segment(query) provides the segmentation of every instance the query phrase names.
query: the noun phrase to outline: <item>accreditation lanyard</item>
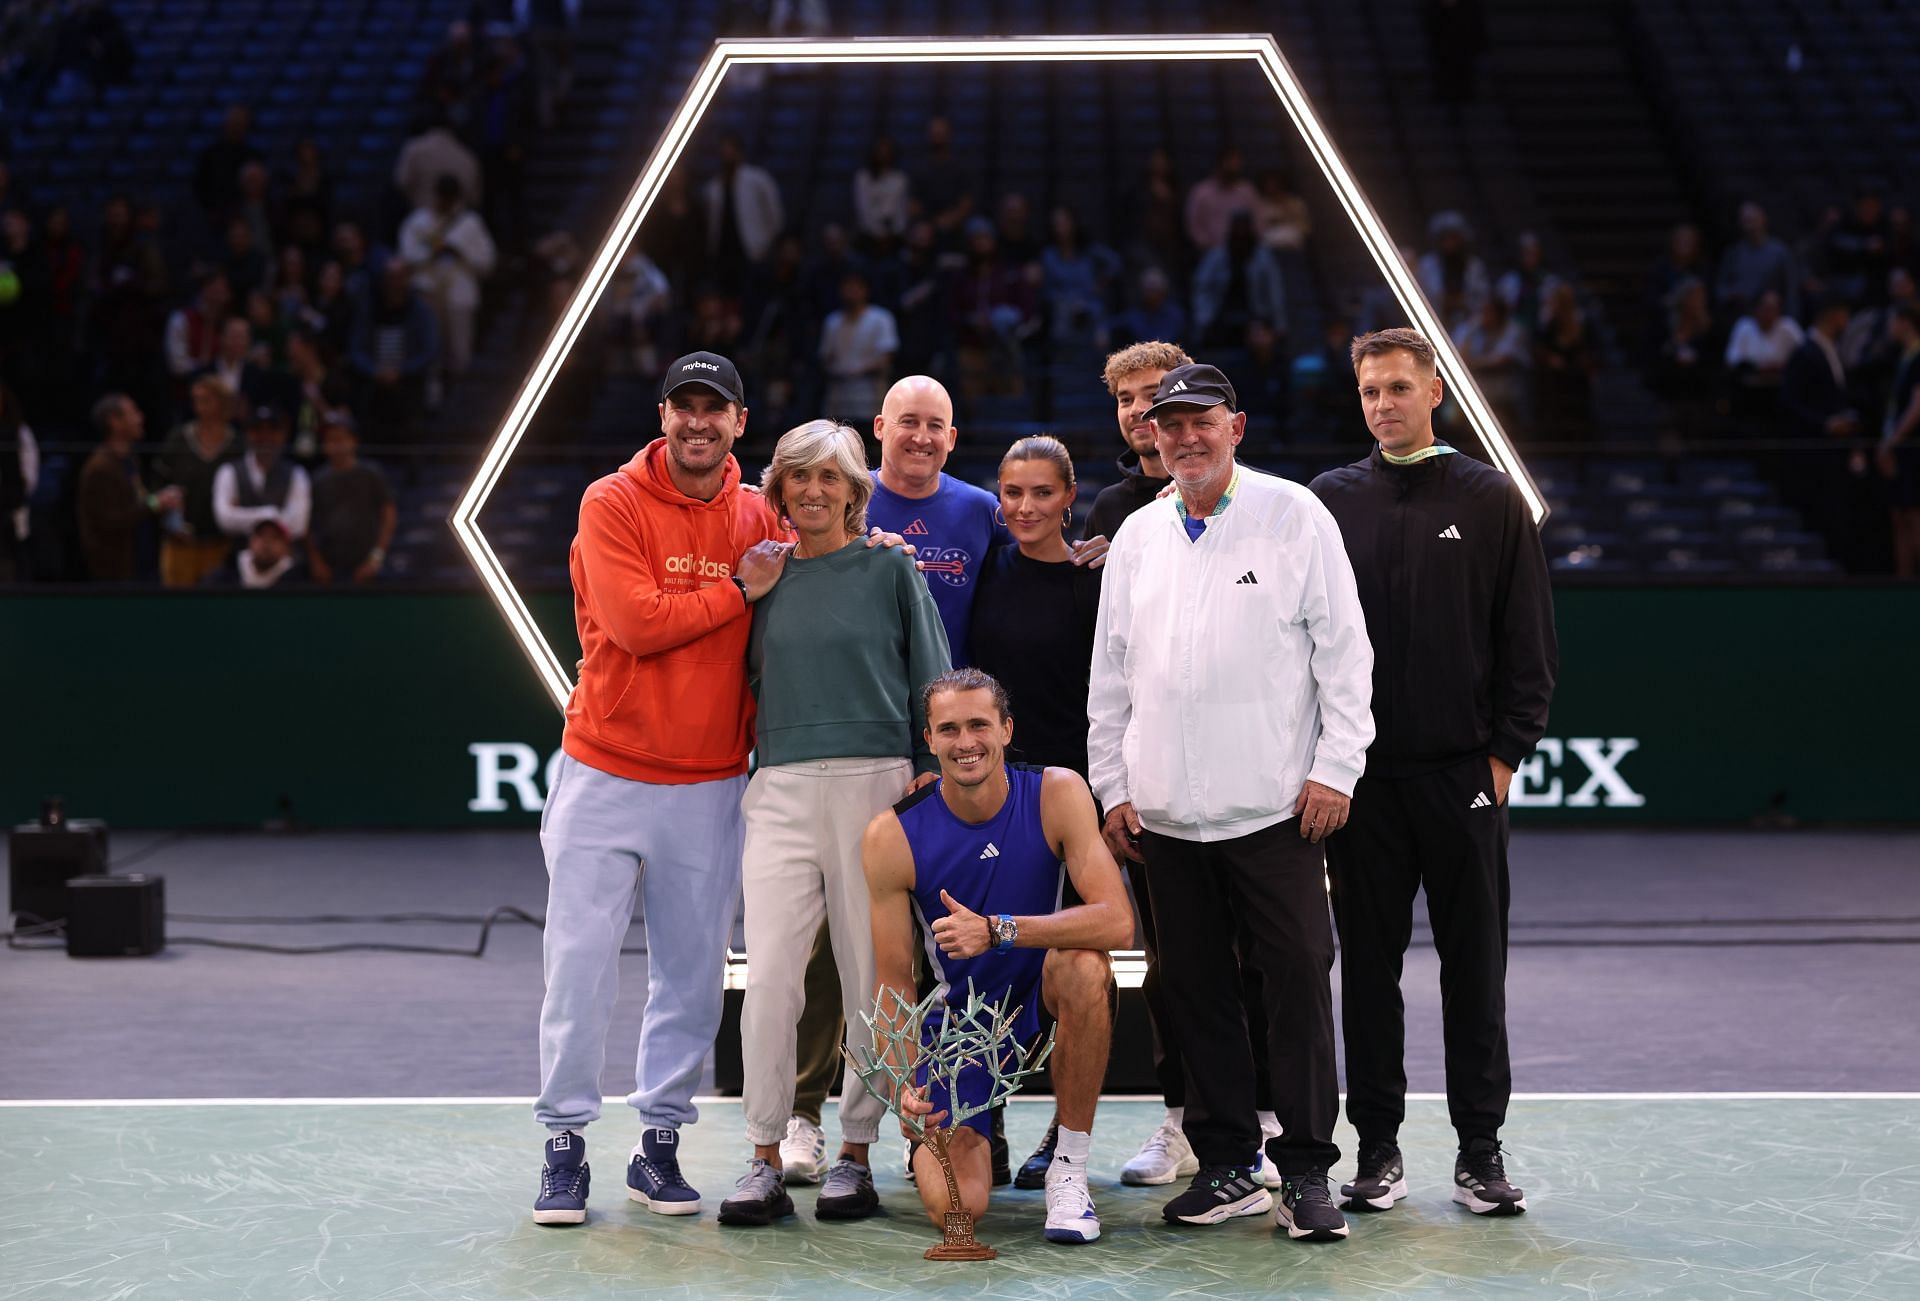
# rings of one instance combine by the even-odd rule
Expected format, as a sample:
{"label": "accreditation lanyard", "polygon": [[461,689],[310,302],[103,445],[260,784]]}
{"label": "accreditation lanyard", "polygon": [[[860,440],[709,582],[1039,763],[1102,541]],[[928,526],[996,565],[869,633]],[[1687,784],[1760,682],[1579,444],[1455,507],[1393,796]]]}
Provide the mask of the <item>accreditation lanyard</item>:
{"label": "accreditation lanyard", "polygon": [[[1226,489],[1209,514],[1208,519],[1216,517],[1223,513],[1235,496],[1240,482],[1240,468],[1236,463],[1233,475]],[[1198,539],[1190,524],[1190,515],[1187,505],[1177,490],[1174,495],[1175,509],[1184,527]]]}
{"label": "accreditation lanyard", "polygon": [[1410,465],[1440,456],[1453,454],[1457,451],[1454,447],[1438,443],[1434,443],[1410,455],[1400,456],[1392,454],[1381,448],[1381,455],[1387,463],[1395,465]]}

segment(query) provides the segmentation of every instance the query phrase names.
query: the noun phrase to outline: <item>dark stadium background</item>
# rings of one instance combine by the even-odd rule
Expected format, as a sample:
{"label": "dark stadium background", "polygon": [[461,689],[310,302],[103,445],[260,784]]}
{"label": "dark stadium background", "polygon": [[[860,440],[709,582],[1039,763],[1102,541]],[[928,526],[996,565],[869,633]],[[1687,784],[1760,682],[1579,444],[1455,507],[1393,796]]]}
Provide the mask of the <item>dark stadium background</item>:
{"label": "dark stadium background", "polygon": [[[669,115],[716,37],[768,32],[768,5],[465,3],[118,0],[113,3],[10,3],[0,14],[0,420],[0,505],[24,527],[0,534],[0,661],[14,690],[0,765],[0,807],[19,820],[57,791],[72,811],[140,827],[531,825],[558,721],[447,529],[446,516]],[[1475,371],[1553,509],[1547,527],[1565,664],[1547,747],[1520,776],[1516,819],[1586,824],[1868,822],[1914,817],[1912,648],[1920,642],[1920,595],[1895,569],[1888,480],[1875,458],[1895,363],[1885,336],[1890,305],[1913,296],[1912,174],[1920,135],[1920,15],[1881,0],[1291,4],[852,2],[793,7],[787,35],[1273,31],[1386,225],[1424,269],[1470,360],[1502,349],[1470,335],[1482,298],[1509,299],[1522,322],[1562,308]],[[653,436],[658,369],[681,349],[709,345],[740,360],[753,414],[740,458],[753,475],[776,435],[829,401],[814,349],[846,270],[859,270],[902,328],[896,372],[929,368],[955,388],[962,439],[952,470],[989,483],[1001,449],[1022,433],[1057,432],[1076,453],[1084,500],[1111,478],[1118,441],[1098,362],[1143,325],[1142,273],[1164,272],[1193,348],[1235,376],[1251,416],[1249,460],[1300,479],[1365,449],[1341,354],[1353,330],[1399,322],[1397,308],[1276,102],[1251,68],[1132,63],[1065,67],[931,65],[734,73],[715,101],[482,515],[482,526],[564,662],[573,658],[566,557],[579,490]],[[146,415],[139,470],[152,488],[168,433],[187,416],[186,373],[168,369],[168,326],[216,271],[254,322],[255,388],[291,411],[294,457],[317,464],[310,433],[324,407],[350,408],[397,505],[397,530],[376,578],[257,591],[163,589],[158,580],[159,513],[139,528],[130,583],[96,580],[81,543],[78,479],[99,437],[88,416],[103,393],[127,392]],[[401,151],[436,120],[472,155],[497,264],[482,282],[471,369],[440,387],[376,393],[354,335],[412,205],[395,183]],[[1843,303],[1849,422],[1830,426],[1780,374],[1723,364],[1742,311],[1721,275],[1747,202],[1763,207],[1792,273],[1781,289],[1801,319]],[[883,134],[916,195],[966,193],[1011,290],[1006,365],[971,383],[957,298],[967,274],[964,217],[918,249],[862,236],[853,179]],[[1206,329],[1192,321],[1201,253],[1184,234],[1184,203],[1229,145],[1267,192],[1256,215],[1285,294],[1280,314]],[[703,202],[727,135],[779,185],[784,231],[758,263],[722,268]],[[950,123],[953,164],[929,168],[926,141],[932,118]],[[314,340],[324,377],[288,374],[294,334]],[[1057,209],[1071,215],[1080,251],[1049,250]],[[1698,230],[1699,261],[1673,265],[1674,228]],[[1074,312],[1060,287],[1092,281],[1098,307]],[[265,169],[255,204],[239,172],[248,160]],[[33,483],[19,471],[25,430],[38,454]]]}

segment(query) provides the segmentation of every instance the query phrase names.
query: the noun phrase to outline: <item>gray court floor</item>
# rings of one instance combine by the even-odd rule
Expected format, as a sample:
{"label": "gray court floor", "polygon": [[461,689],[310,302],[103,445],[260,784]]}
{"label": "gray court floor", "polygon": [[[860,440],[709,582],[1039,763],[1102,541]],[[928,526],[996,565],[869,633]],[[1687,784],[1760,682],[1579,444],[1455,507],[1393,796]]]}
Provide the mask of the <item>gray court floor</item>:
{"label": "gray court floor", "polygon": [[[1510,1026],[1517,1089],[1537,1091],[1899,1090],[1920,1088],[1920,833],[1521,833],[1514,838]],[[542,985],[538,930],[502,924],[481,959],[378,953],[285,957],[177,945],[156,959],[70,960],[58,952],[0,952],[0,1098],[530,1095],[537,1091],[536,1028]],[[165,842],[133,832],[116,837],[115,857],[165,877],[169,910],[178,917],[425,913],[477,916],[500,904],[542,912],[546,877],[531,833],[201,836]],[[169,933],[306,946],[361,939],[472,948],[478,925],[249,926],[173,921]],[[1443,1089],[1436,959],[1418,943],[1407,962],[1409,1081],[1417,1092]],[[602,1092],[629,1092],[646,969],[642,954],[626,963]]]}
{"label": "gray court floor", "polygon": [[[1265,1222],[1177,1233],[1158,1221],[1166,1191],[1119,1189],[1116,1169],[1158,1118],[1150,1101],[1102,1104],[1094,1169],[1106,1237],[1085,1250],[1051,1248],[1038,1239],[1039,1194],[1008,1195],[981,1230],[1003,1253],[993,1265],[933,1267],[918,1254],[933,1237],[907,1184],[883,1168],[884,1219],[832,1228],[801,1217],[766,1233],[721,1232],[710,1217],[670,1222],[624,1202],[621,1172],[635,1126],[623,1109],[646,974],[644,954],[628,962],[603,1088],[616,1099],[589,1137],[597,1178],[591,1223],[581,1230],[540,1230],[527,1221],[540,1140],[524,1101],[535,1089],[540,936],[529,926],[497,927],[482,959],[389,953],[278,956],[177,944],[155,960],[75,961],[57,952],[0,952],[0,1298],[766,1296],[914,1292],[969,1295],[1914,1297],[1920,1288],[1920,836],[1860,833],[1524,833],[1516,837],[1510,1004],[1517,1089],[1509,1126],[1510,1169],[1529,1189],[1533,1213],[1506,1223],[1476,1221],[1445,1200],[1452,1151],[1441,1101],[1415,1100],[1405,1134],[1415,1196],[1388,1216],[1356,1219],[1353,1239],[1328,1250],[1279,1241]],[[473,923],[325,926],[215,920],[415,912],[474,917],[504,903],[539,912],[545,883],[535,839],[519,834],[116,837],[117,857],[166,876],[172,934],[309,946],[357,940],[472,947]],[[1409,1079],[1421,1094],[1442,1088],[1434,955],[1418,946],[1408,959]],[[736,1103],[714,1101],[688,1142],[689,1170],[713,1203],[726,1193],[746,1156]],[[1010,1114],[1016,1150],[1037,1138],[1046,1104],[1033,1100]],[[1799,1092],[1838,1096],[1674,1097]],[[287,1105],[204,1100],[342,1100]]]}

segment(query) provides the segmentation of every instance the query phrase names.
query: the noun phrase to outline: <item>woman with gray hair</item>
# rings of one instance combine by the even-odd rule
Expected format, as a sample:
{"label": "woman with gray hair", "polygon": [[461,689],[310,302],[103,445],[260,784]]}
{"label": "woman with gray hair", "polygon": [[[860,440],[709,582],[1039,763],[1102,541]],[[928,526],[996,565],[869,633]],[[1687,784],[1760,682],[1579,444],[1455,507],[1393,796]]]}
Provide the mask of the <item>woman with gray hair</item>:
{"label": "woman with gray hair", "polygon": [[[767,500],[797,535],[779,584],[755,605],[748,649],[750,683],[755,694],[757,770],[741,803],[746,825],[743,876],[749,973],[741,1024],[747,1133],[755,1149],[748,1173],[719,1211],[721,1224],[759,1226],[795,1212],[784,1182],[780,1151],[795,1097],[797,1025],[804,1004],[802,979],[823,915],[828,925],[844,1008],[868,1006],[876,980],[867,889],[860,852],[869,819],[932,779],[937,768],[924,740],[923,684],[950,668],[945,633],[927,587],[912,560],[901,552],[867,547],[863,536],[872,483],[858,433],[831,420],[815,420],[783,434],[761,482]],[[868,1154],[885,1108],[875,1097],[856,1087],[840,1104],[843,1147],[821,1188],[815,1211],[820,1219],[862,1218],[877,1209]],[[857,1016],[848,1015],[848,1037],[864,1032]]]}

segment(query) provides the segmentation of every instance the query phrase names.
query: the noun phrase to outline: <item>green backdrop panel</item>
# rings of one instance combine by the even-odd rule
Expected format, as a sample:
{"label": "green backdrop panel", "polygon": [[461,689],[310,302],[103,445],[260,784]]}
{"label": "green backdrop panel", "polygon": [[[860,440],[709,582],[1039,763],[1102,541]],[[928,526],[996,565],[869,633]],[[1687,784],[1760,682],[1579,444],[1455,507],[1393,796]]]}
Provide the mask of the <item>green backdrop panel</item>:
{"label": "green backdrop panel", "polygon": [[[278,820],[314,826],[532,825],[561,721],[486,597],[467,593],[150,593],[13,595],[0,605],[0,672],[13,691],[0,753],[0,820],[28,819],[42,794],[63,794],[70,812],[126,826],[253,826]],[[1814,821],[1910,821],[1920,817],[1920,694],[1911,683],[1920,648],[1920,589],[1849,587],[1828,589],[1573,589],[1556,593],[1563,671],[1546,741],[1521,772],[1513,797],[1518,822],[1721,824],[1778,816]],[[569,594],[543,592],[528,602],[566,663],[577,658]]]}

